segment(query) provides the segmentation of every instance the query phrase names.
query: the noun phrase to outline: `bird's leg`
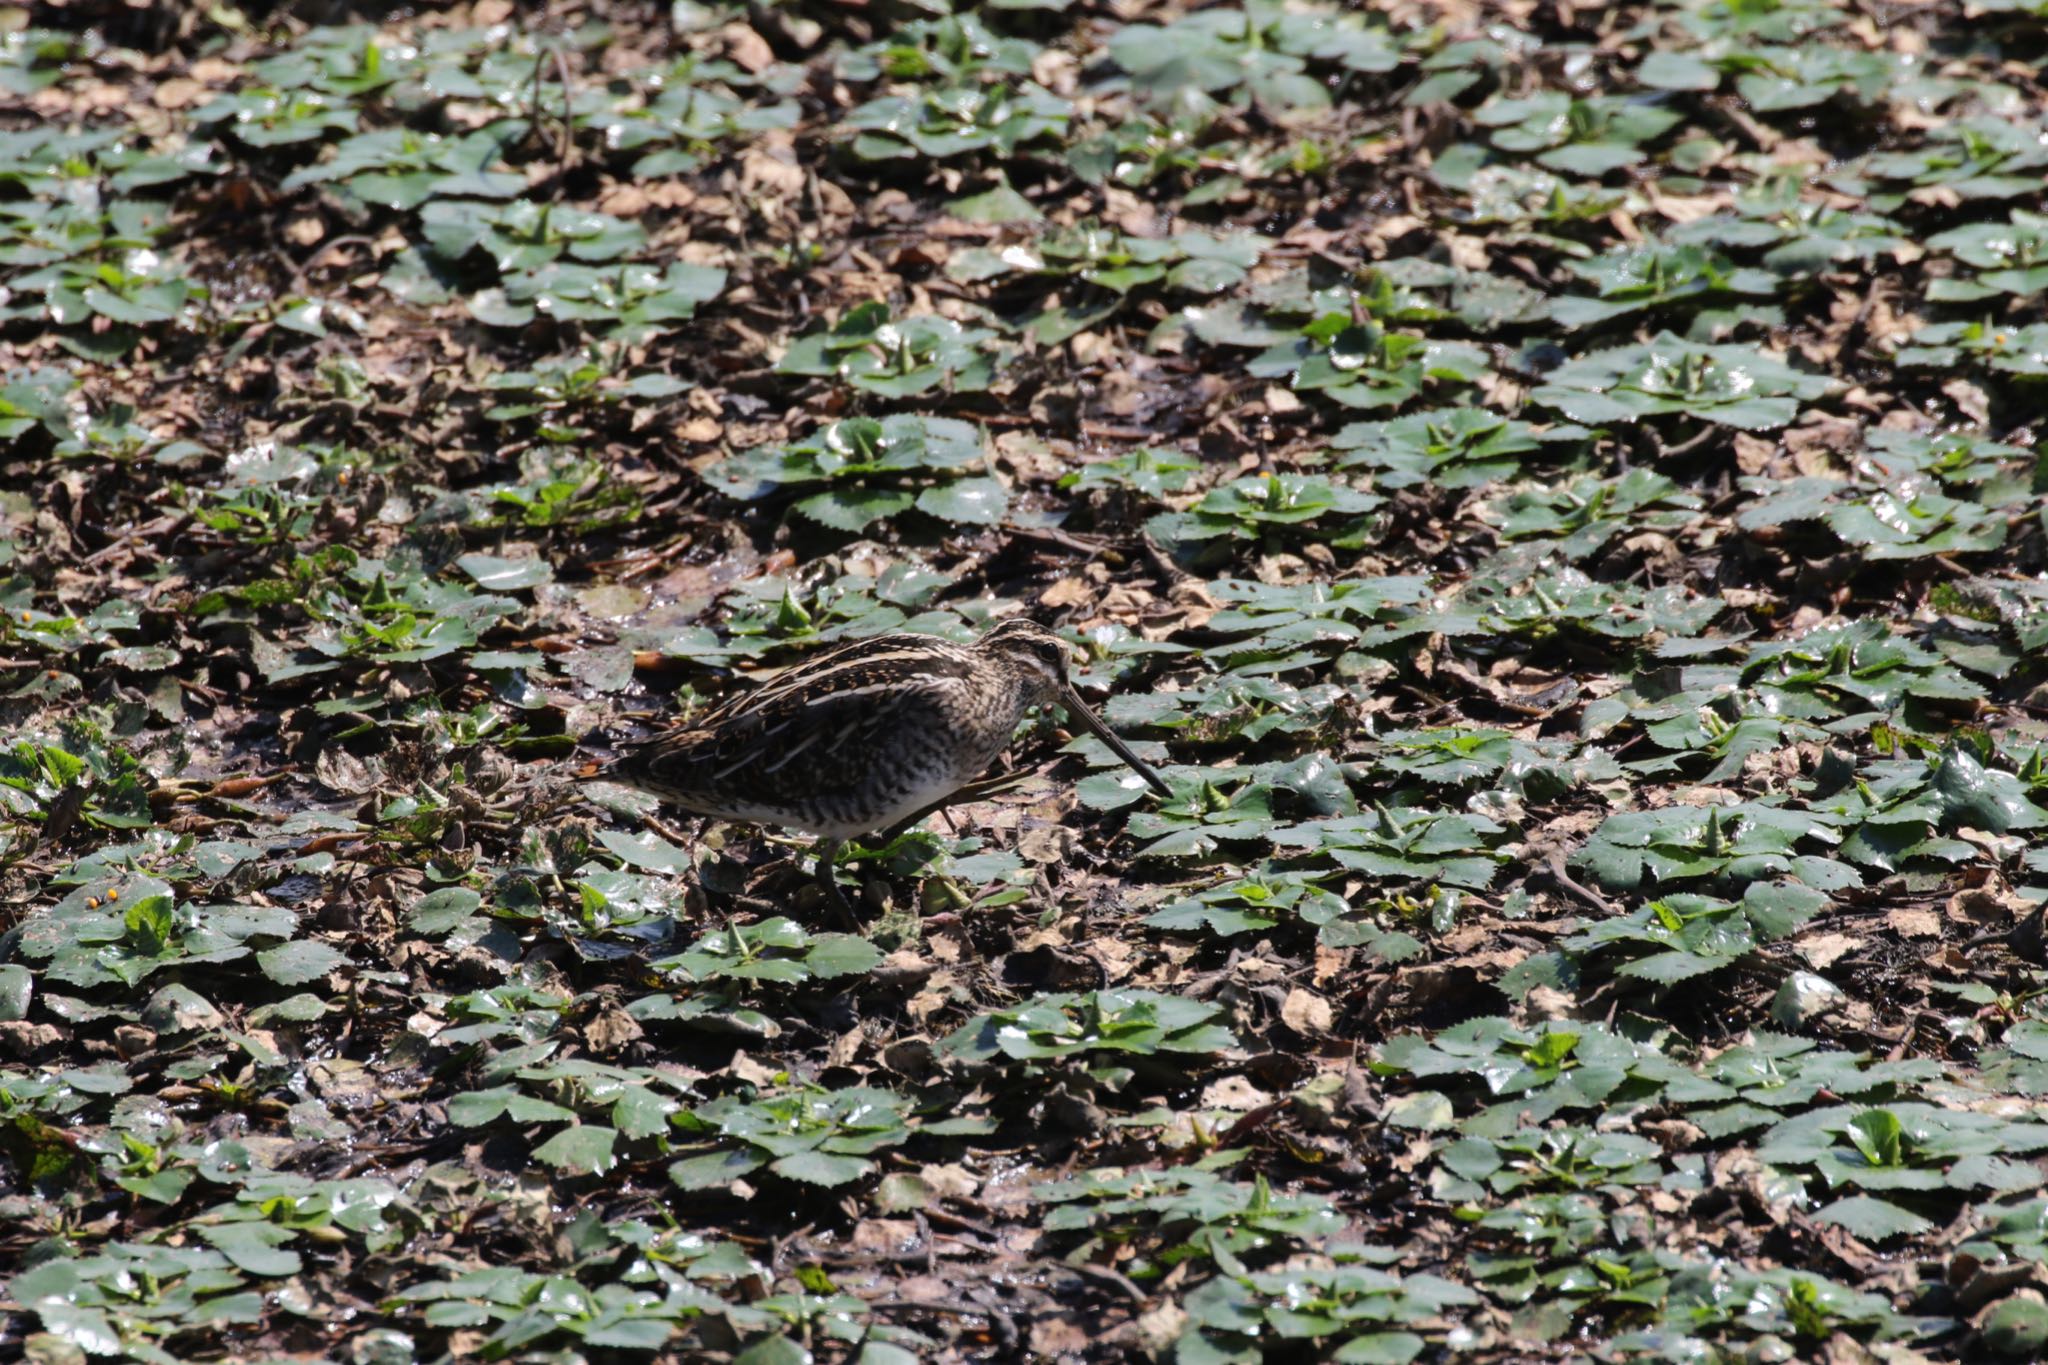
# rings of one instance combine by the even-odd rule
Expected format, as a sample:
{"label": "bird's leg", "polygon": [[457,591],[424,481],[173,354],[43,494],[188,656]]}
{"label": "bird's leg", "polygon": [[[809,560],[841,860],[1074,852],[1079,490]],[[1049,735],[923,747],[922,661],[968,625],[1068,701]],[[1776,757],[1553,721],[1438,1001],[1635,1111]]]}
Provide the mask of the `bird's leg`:
{"label": "bird's leg", "polygon": [[836,857],[843,840],[820,838],[815,846],[816,854],[815,877],[828,903],[832,905],[849,930],[857,933],[860,927],[858,919],[837,881],[835,867]]}
{"label": "bird's leg", "polygon": [[692,842],[687,834],[668,824],[651,812],[641,817],[643,824],[663,839],[681,848]]}
{"label": "bird's leg", "polygon": [[892,844],[905,833],[921,824],[933,811],[942,807],[945,803],[941,802],[905,818],[886,828],[876,837],[874,847],[885,848]]}
{"label": "bird's leg", "polygon": [[1019,770],[974,781],[888,827],[877,839],[875,846],[886,847],[909,830],[920,825],[933,814],[961,801],[977,800],[1016,785],[1032,774],[1027,770]]}

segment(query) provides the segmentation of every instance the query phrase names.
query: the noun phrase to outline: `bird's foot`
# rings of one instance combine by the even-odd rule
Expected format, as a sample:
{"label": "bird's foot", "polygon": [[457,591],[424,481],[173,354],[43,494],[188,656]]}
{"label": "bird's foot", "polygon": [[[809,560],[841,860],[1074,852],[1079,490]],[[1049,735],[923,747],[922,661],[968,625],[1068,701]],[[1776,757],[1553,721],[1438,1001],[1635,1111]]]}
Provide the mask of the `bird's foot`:
{"label": "bird's foot", "polygon": [[821,840],[817,846],[815,878],[826,899],[847,929],[858,934],[860,923],[852,904],[847,898],[836,877],[836,856],[842,841],[834,840]]}

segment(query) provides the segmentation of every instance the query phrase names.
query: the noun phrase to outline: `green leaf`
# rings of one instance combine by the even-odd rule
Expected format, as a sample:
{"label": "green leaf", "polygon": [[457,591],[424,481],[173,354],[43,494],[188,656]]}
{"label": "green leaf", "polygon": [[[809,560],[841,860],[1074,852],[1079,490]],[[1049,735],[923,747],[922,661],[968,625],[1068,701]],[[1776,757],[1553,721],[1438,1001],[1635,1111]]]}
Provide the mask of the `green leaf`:
{"label": "green leaf", "polygon": [[1043,214],[1004,179],[991,189],[954,200],[946,205],[946,212],[966,222],[987,223],[1035,222],[1042,220]]}
{"label": "green leaf", "polygon": [[1984,1344],[1996,1354],[2012,1358],[2037,1359],[2048,1344],[2048,1306],[2036,1299],[2015,1295],[2001,1301],[1985,1316],[1980,1329]]}
{"label": "green leaf", "polygon": [[1380,1332],[1361,1335],[1348,1340],[1331,1355],[1330,1359],[1343,1365],[1406,1365],[1420,1356],[1429,1343],[1422,1337],[1410,1332]]}
{"label": "green leaf", "polygon": [[1899,1119],[1888,1110],[1874,1109],[1859,1115],[1849,1123],[1847,1134],[1859,1152],[1873,1167],[1894,1168],[1902,1164],[1901,1158],[1903,1129]]}
{"label": "green leaf", "polygon": [[1856,1237],[1869,1241],[1882,1241],[1901,1236],[1926,1234],[1937,1226],[1929,1220],[1885,1201],[1865,1195],[1855,1195],[1838,1200],[1816,1211],[1813,1216],[1815,1222],[1842,1227]]}
{"label": "green leaf", "polygon": [[1648,54],[1636,69],[1636,79],[1648,88],[1671,91],[1711,91],[1719,86],[1721,73],[1711,64],[1692,54],[1660,50]]}
{"label": "green leaf", "polygon": [[310,940],[297,940],[259,952],[257,962],[265,974],[280,985],[291,986],[302,985],[321,978],[350,963],[346,955],[326,943]]}
{"label": "green leaf", "polygon": [[676,847],[648,830],[634,836],[611,830],[597,832],[598,841],[630,866],[665,874],[678,874],[690,871],[694,865],[689,851]]}
{"label": "green leaf", "polygon": [[812,1365],[812,1353],[785,1335],[777,1334],[753,1343],[734,1357],[734,1365]]}
{"label": "green leaf", "polygon": [[602,1175],[615,1166],[614,1147],[619,1133],[611,1127],[577,1124],[562,1129],[533,1151],[534,1158],[567,1175]]}
{"label": "green leaf", "polygon": [[766,1164],[767,1158],[749,1150],[736,1148],[722,1150],[682,1159],[670,1165],[668,1172],[671,1182],[684,1191],[695,1191],[724,1188],[734,1181],[752,1173]]}
{"label": "green leaf", "polygon": [[115,1182],[119,1187],[140,1198],[167,1205],[177,1203],[198,1173],[196,1169],[189,1167],[177,1167],[156,1172],[146,1176],[125,1176],[117,1178]]}
{"label": "green leaf", "polygon": [[881,963],[883,955],[880,949],[867,939],[852,934],[822,934],[817,936],[803,958],[803,964],[814,978],[828,979],[865,974]]}
{"label": "green leaf", "polygon": [[0,965],[0,1021],[17,1021],[26,1019],[34,989],[34,976],[27,967],[17,964]]}
{"label": "green leaf", "polygon": [[659,1318],[624,1318],[591,1328],[581,1334],[582,1343],[594,1347],[641,1352],[657,1351],[666,1346],[677,1330],[673,1323]]}
{"label": "green leaf", "polygon": [[510,559],[481,554],[466,554],[457,559],[457,565],[480,586],[491,591],[511,591],[532,587],[552,581],[554,568],[547,560],[537,557]]}
{"label": "green leaf", "polygon": [[1935,775],[1935,784],[1948,815],[1962,822],[1991,833],[2004,834],[2016,829],[2036,829],[2048,824],[2048,812],[2033,803],[2016,775],[1986,766],[1965,746],[1956,743],[1945,750]]}
{"label": "green leaf", "polygon": [[668,1131],[670,1117],[679,1107],[678,1103],[644,1086],[629,1086],[613,1106],[611,1116],[619,1132],[629,1139],[643,1140],[660,1136]]}
{"label": "green leaf", "polygon": [[814,1150],[785,1156],[771,1163],[770,1169],[786,1178],[828,1187],[849,1183],[865,1176],[874,1169],[873,1163],[860,1158],[836,1155]]}
{"label": "green leaf", "polygon": [[874,523],[897,515],[916,504],[917,495],[901,490],[879,489],[846,489],[820,493],[799,501],[793,506],[796,512],[829,528],[849,533],[861,533]]}
{"label": "green leaf", "polygon": [[281,1248],[296,1236],[293,1230],[264,1223],[238,1222],[215,1226],[202,1226],[197,1230],[203,1239],[222,1253],[239,1269],[251,1274],[269,1277],[297,1275],[302,1268],[301,1258],[296,1252]]}
{"label": "green leaf", "polygon": [[505,1116],[518,1123],[572,1121],[577,1117],[575,1111],[523,1093],[511,1087],[500,1087],[492,1090],[463,1092],[454,1096],[448,1103],[449,1122],[465,1127],[482,1126]]}
{"label": "green leaf", "polygon": [[437,936],[448,932],[472,917],[482,904],[482,896],[467,887],[447,887],[424,896],[414,904],[408,916],[407,924],[412,931],[427,936]]}
{"label": "green leaf", "polygon": [[[871,1341],[863,1346],[861,1351],[854,1361],[854,1365],[918,1365],[918,1357],[912,1352],[902,1347],[883,1342]],[[1000,5],[1003,0],[995,0]]]}
{"label": "green leaf", "polygon": [[977,525],[996,525],[1002,521],[1008,509],[1008,491],[1000,481],[992,477],[960,479],[925,490],[915,499],[918,510],[950,522]]}

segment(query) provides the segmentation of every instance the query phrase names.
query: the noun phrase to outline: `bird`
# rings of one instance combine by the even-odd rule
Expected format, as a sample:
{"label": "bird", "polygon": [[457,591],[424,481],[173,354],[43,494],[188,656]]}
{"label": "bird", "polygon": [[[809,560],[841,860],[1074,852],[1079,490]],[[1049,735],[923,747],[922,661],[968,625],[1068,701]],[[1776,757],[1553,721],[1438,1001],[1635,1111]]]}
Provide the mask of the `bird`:
{"label": "bird", "polygon": [[1088,727],[1157,794],[1171,798],[1171,787],[1082,701],[1067,674],[1074,646],[1041,623],[1022,617],[1000,621],[970,644],[916,633],[889,633],[849,643],[776,674],[769,682],[624,750],[603,775],[655,795],[663,804],[700,816],[779,825],[816,836],[816,875],[830,902],[852,917],[832,871],[838,849],[851,838],[897,827],[929,812],[978,778],[1009,743],[1027,710],[1057,701]]}

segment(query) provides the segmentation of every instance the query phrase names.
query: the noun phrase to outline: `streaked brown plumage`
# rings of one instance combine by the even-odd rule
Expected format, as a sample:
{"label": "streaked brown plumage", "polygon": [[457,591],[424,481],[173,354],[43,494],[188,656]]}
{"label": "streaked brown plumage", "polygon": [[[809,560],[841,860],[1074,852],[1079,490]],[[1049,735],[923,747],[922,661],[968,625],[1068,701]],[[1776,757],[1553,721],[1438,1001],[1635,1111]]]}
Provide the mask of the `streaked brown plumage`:
{"label": "streaked brown plumage", "polygon": [[771,822],[819,835],[827,844],[889,827],[935,805],[979,776],[1008,743],[1026,710],[1058,699],[1158,792],[1171,794],[1165,782],[1100,721],[1075,693],[1065,673],[1072,646],[1036,622],[1010,619],[968,646],[925,635],[891,634],[851,643],[782,673],[763,686],[626,753],[607,774],[651,792],[673,807],[712,817]]}

